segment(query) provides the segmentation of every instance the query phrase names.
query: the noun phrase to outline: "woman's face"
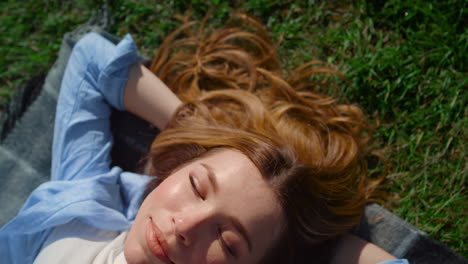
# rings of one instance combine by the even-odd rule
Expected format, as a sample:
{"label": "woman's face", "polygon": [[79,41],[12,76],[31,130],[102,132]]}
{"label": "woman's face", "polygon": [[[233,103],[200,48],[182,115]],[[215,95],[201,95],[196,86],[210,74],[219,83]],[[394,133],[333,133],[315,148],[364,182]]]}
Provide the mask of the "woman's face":
{"label": "woman's face", "polygon": [[222,149],[185,165],[173,173],[146,197],[125,242],[125,256],[129,264],[158,263],[256,263],[277,240],[281,234],[281,227],[284,222],[284,217],[280,206],[272,190],[262,177],[261,173],[245,155],[235,150]]}

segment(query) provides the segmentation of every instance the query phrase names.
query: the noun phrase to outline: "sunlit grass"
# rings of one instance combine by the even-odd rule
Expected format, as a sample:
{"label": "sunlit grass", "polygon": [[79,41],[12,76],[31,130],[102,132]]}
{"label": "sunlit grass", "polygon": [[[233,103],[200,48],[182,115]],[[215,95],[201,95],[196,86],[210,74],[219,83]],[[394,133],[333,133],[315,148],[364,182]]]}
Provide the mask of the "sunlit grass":
{"label": "sunlit grass", "polygon": [[[391,169],[385,188],[400,198],[391,209],[397,214],[463,255],[467,257],[467,201],[466,188],[467,162],[466,153],[468,120],[466,67],[468,48],[466,21],[466,2],[462,0],[432,1],[415,0],[361,1],[281,1],[262,0],[232,1],[230,5],[225,1],[165,1],[162,5],[151,1],[120,1],[111,1],[110,6],[116,23],[110,31],[120,37],[131,32],[144,55],[151,57],[161,40],[179,24],[173,15],[186,11],[188,4],[192,3],[192,13],[200,18],[212,7],[214,23],[222,21],[232,9],[247,12],[259,18],[271,32],[272,38],[280,43],[279,49],[283,63],[290,68],[313,59],[319,59],[336,65],[350,79],[350,84],[340,84],[341,91],[350,101],[359,104],[380,125],[374,139],[383,149]],[[91,10],[100,6],[99,1],[67,1],[63,2],[39,0],[32,2],[3,1],[0,5],[0,30],[2,34],[0,49],[0,100],[8,98],[15,87],[36,74],[47,71],[55,60],[63,34],[72,30],[90,16]]]}

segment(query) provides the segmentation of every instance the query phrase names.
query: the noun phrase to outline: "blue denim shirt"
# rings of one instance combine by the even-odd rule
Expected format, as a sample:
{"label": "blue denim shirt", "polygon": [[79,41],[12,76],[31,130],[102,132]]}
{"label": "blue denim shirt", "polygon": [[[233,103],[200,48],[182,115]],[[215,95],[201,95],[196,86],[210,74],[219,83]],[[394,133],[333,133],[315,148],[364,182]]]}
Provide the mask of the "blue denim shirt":
{"label": "blue denim shirt", "polygon": [[129,229],[140,205],[143,191],[150,177],[122,171],[119,167],[110,168],[110,153],[113,141],[109,120],[112,107],[123,110],[123,94],[128,75],[129,66],[138,60],[137,50],[131,37],[127,35],[117,46],[95,33],[90,33],[80,40],[75,46],[69,59],[62,82],[55,120],[51,181],[43,184],[33,191],[17,216],[0,229],[0,258],[3,263],[32,263],[37,255],[49,233],[55,227],[76,219],[100,230],[121,231]]}
{"label": "blue denim shirt", "polygon": [[[97,229],[111,231],[121,231],[128,230],[138,210],[146,184],[150,181],[150,177],[122,171],[119,167],[111,167],[110,153],[113,141],[109,119],[112,107],[124,111],[123,96],[130,65],[138,61],[138,54],[132,39],[128,34],[117,46],[95,33],[90,33],[81,39],[73,49],[62,81],[55,119],[51,181],[43,184],[33,191],[18,215],[0,230],[0,258],[3,263],[32,263],[41,249],[44,242],[53,228],[76,219]],[[405,260],[395,260],[384,264],[406,264]]]}

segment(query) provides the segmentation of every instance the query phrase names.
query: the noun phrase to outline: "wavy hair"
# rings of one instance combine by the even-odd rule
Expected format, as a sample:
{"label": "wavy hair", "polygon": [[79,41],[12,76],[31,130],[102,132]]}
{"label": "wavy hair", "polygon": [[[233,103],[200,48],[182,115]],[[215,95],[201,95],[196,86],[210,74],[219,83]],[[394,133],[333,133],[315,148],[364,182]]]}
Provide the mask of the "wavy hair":
{"label": "wavy hair", "polygon": [[[317,76],[331,75],[345,78],[341,74],[320,61],[312,61],[291,72],[288,78],[283,77],[285,71],[280,65],[276,49],[271,43],[267,32],[259,22],[245,15],[236,14],[225,27],[215,30],[206,29],[204,20],[199,24],[185,20],[184,24],[164,40],[149,68],[180,97],[184,103],[178,110],[166,128],[155,139],[147,156],[146,172],[157,177],[148,188],[154,187],[176,168],[217,148],[224,147],[239,150],[249,157],[275,192],[287,218],[282,237],[270,251],[262,262],[269,263],[298,263],[297,251],[311,244],[319,244],[334,238],[349,231],[358,224],[366,202],[379,182],[368,178],[367,158],[370,154],[369,139],[372,131],[361,109],[355,105],[338,103],[336,99],[322,94],[317,90],[330,88],[330,84]],[[273,250],[279,247],[283,250]]]}

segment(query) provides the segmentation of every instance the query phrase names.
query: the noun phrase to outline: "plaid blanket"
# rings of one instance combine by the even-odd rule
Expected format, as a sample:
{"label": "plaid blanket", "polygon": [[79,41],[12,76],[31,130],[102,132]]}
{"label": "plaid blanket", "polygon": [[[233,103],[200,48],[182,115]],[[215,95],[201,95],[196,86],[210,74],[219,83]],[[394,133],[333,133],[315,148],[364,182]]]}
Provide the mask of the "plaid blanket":
{"label": "plaid blanket", "polygon": [[[32,190],[49,179],[51,159],[51,152],[55,107],[64,70],[73,45],[85,34],[92,31],[99,33],[115,43],[119,39],[105,31],[111,25],[111,17],[107,9],[97,13],[86,23],[64,36],[58,59],[47,74],[39,74],[23,85],[18,89],[13,99],[0,115],[0,191],[0,226],[4,225],[8,220],[14,217]],[[377,204],[370,204],[366,207],[364,217],[360,225],[355,231],[357,235],[379,246],[399,258],[407,258],[412,264],[423,263],[468,263],[466,259],[454,252],[444,245],[429,237],[423,232]],[[146,152],[150,142],[158,132],[147,123],[137,117],[125,112],[114,111],[111,118],[115,144],[112,153],[114,164],[132,172],[138,164],[139,158]]]}

